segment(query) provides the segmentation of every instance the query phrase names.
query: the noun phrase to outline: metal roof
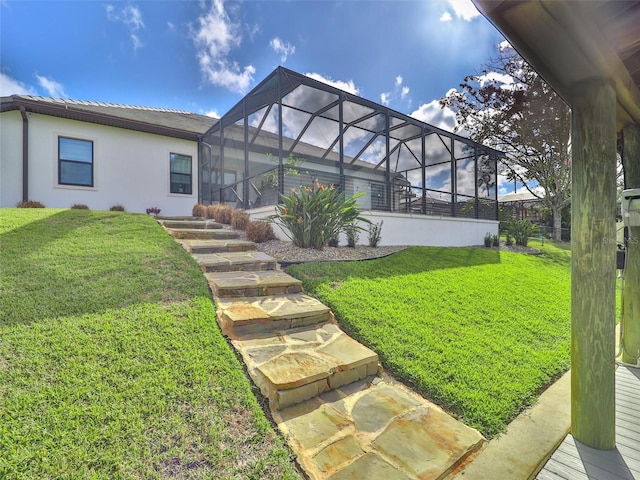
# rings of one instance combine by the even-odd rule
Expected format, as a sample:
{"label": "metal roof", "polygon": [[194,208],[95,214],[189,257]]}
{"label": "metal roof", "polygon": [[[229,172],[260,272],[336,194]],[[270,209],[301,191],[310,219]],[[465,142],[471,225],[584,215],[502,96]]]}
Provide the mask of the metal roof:
{"label": "metal roof", "polygon": [[23,106],[27,112],[37,113],[133,130],[196,141],[198,137],[218,121],[214,118],[180,110],[116,104],[101,102],[64,99],[22,95],[14,95],[0,98],[0,111],[20,110]]}

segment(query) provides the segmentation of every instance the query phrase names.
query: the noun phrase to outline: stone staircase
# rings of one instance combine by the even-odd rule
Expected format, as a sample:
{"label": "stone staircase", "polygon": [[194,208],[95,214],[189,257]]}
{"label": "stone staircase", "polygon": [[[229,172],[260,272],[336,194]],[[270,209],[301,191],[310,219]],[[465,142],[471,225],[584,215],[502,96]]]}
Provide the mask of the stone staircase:
{"label": "stone staircase", "polygon": [[159,217],[158,221],[197,261],[204,273],[214,297],[219,325],[241,356],[253,381],[268,400],[274,418],[307,474],[313,479],[382,478],[386,480],[445,478],[483,444],[482,435],[457,421],[429,402],[388,378],[382,377],[377,354],[348,336],[338,326],[330,309],[316,299],[305,294],[300,281],[283,272],[272,257],[256,251],[253,243],[237,239],[237,234],[210,220],[185,217]]}

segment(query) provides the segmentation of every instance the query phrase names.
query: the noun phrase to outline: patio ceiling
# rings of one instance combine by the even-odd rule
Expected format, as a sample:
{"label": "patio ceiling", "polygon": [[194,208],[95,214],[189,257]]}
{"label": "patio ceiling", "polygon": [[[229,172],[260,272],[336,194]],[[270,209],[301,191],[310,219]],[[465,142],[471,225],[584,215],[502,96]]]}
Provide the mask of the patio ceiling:
{"label": "patio ceiling", "polygon": [[585,80],[597,78],[609,78],[613,81],[617,98],[617,130],[631,123],[640,124],[640,2],[619,0],[570,1],[564,0],[473,0],[480,12],[499,29],[516,49],[571,106],[572,101],[570,93],[572,86]]}

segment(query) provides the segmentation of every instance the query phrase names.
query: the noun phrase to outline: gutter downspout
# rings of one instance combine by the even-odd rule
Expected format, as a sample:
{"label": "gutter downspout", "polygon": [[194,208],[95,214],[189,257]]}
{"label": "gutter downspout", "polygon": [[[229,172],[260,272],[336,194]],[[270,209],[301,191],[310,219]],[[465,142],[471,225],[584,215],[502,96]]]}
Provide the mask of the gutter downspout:
{"label": "gutter downspout", "polygon": [[20,106],[20,111],[23,121],[23,136],[22,134],[23,144],[22,181],[22,200],[26,202],[29,198],[28,185],[28,162],[29,158],[28,151],[28,136],[29,132],[28,123],[28,118],[26,114],[26,110],[24,106]]}

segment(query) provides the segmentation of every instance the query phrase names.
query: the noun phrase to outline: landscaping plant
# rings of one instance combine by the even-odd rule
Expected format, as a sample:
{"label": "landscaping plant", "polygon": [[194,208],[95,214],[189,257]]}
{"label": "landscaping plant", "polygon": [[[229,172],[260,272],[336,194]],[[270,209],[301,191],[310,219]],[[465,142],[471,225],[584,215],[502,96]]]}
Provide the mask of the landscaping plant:
{"label": "landscaping plant", "polygon": [[490,232],[487,232],[484,238],[484,246],[488,248],[491,247],[492,243],[492,236]]}
{"label": "landscaping plant", "polygon": [[87,210],[90,208],[85,204],[74,204],[69,208],[74,209],[83,210]]}
{"label": "landscaping plant", "polygon": [[511,236],[515,239],[515,244],[518,245],[527,246],[529,238],[538,232],[538,226],[533,224],[528,220],[517,220],[513,219],[508,222],[507,227],[507,236]]}
{"label": "landscaping plant", "polygon": [[[365,193],[362,192],[347,198],[343,192],[338,191],[333,185],[327,186],[317,183],[312,187],[301,187],[297,190],[293,188],[290,194],[281,196],[281,203],[276,206],[276,214],[269,217],[269,221],[282,227],[285,233],[292,241],[294,245],[303,248],[310,248],[323,249],[331,239],[336,238],[345,227],[359,221],[369,224],[369,220],[360,217],[360,210],[356,200]],[[355,229],[362,230],[358,225]]]}
{"label": "landscaping plant", "polygon": [[262,243],[270,240],[274,240],[276,237],[270,224],[263,221],[250,221],[246,227],[246,231],[247,239],[252,242],[257,243]]}
{"label": "landscaping plant", "polygon": [[345,226],[344,230],[347,238],[347,246],[354,249],[359,239],[358,227],[355,223]]}
{"label": "landscaping plant", "polygon": [[192,210],[192,216],[194,217],[198,217],[205,218],[207,213],[207,207],[202,204],[199,203],[195,204]]}
{"label": "landscaping plant", "polygon": [[124,212],[125,211],[125,207],[121,205],[118,204],[111,207],[110,206],[110,211],[120,211]]}
{"label": "landscaping plant", "polygon": [[17,209],[18,208],[45,208],[44,204],[38,201],[26,200],[28,201],[21,201],[16,204]]}
{"label": "landscaping plant", "polygon": [[246,213],[240,210],[233,210],[231,217],[231,228],[238,230],[246,230],[246,229],[250,222],[250,216]]}
{"label": "landscaping plant", "polygon": [[370,224],[369,229],[368,239],[370,247],[377,247],[381,239],[381,232],[383,221],[378,222],[380,223],[374,224]]}

